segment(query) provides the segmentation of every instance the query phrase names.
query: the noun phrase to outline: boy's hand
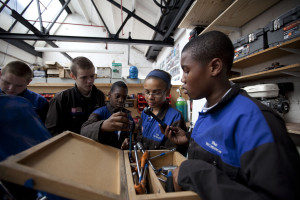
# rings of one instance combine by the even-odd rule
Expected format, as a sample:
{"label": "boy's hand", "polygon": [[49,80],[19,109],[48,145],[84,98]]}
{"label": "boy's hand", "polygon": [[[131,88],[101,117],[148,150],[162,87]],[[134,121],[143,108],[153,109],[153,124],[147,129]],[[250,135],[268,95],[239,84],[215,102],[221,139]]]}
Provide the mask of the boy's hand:
{"label": "boy's hand", "polygon": [[104,121],[101,127],[101,131],[109,132],[114,131],[120,130],[123,131],[129,131],[129,120],[127,114],[123,112],[119,112],[112,114],[108,119]]}
{"label": "boy's hand", "polygon": [[186,145],[188,143],[188,139],[185,131],[178,127],[167,126],[167,127],[164,131],[163,128],[159,124],[161,132],[172,142],[179,145]]}
{"label": "boy's hand", "polygon": [[128,149],[129,145],[129,138],[125,138],[121,146],[121,150],[125,150]]}

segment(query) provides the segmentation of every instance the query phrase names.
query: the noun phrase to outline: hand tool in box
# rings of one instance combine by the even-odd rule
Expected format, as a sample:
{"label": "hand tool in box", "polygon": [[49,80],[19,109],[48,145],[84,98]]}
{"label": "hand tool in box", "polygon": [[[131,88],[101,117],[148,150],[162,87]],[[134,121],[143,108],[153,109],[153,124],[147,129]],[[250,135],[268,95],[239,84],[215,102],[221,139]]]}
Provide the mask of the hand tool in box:
{"label": "hand tool in box", "polygon": [[134,131],[135,125],[134,127],[134,123],[135,122],[131,121],[130,133],[129,140],[129,161],[132,163],[133,162],[132,157],[132,136]]}
{"label": "hand tool in box", "polygon": [[[150,154],[146,151],[145,151],[142,156],[141,161],[141,174],[144,174],[143,170],[145,169],[145,164],[146,164],[148,160],[148,155]],[[141,177],[140,177],[141,179],[143,178]],[[141,183],[141,180],[140,181]]]}
{"label": "hand tool in box", "polygon": [[151,157],[148,159],[150,160],[163,156],[171,152],[177,151],[176,150],[176,148],[171,149],[170,151],[161,153],[161,154]]}
{"label": "hand tool in box", "polygon": [[138,170],[138,174],[139,178],[141,177],[141,173],[139,163],[137,151],[137,147],[138,146],[134,145],[135,156],[137,169]]}
{"label": "hand tool in box", "polygon": [[172,170],[175,170],[173,169],[177,168],[177,166],[170,165],[168,166],[164,166],[163,165],[162,170],[168,171],[167,179],[165,187],[167,193],[168,192],[173,192],[175,191],[173,183],[173,179]]}

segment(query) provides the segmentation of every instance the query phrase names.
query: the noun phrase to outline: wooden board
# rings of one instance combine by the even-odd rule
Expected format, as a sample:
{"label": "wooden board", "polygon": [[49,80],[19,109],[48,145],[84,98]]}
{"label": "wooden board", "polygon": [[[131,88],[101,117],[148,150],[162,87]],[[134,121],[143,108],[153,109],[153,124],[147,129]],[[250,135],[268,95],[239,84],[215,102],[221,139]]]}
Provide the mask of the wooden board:
{"label": "wooden board", "polygon": [[300,137],[300,124],[298,123],[286,123],[286,126],[289,133],[291,133],[298,134]]}
{"label": "wooden board", "polygon": [[197,26],[207,26],[225,10],[233,1],[234,0],[213,0],[215,1],[209,0],[198,0],[193,3],[193,4],[188,11],[184,18],[181,22],[178,27],[181,28],[186,28],[191,29]]}
{"label": "wooden board", "polygon": [[232,81],[235,83],[242,83],[242,82],[258,80],[262,79],[280,77],[287,76],[288,72],[289,73],[295,72],[300,73],[300,63],[298,63],[296,64],[290,65],[283,67],[275,69],[265,71],[251,74],[243,76],[230,79]]}
{"label": "wooden board", "polygon": [[15,156],[9,158],[0,164],[0,179],[6,180],[18,184],[22,185],[29,180],[33,180],[33,188],[68,198],[81,200],[86,199],[125,199],[127,195],[127,187],[124,166],[123,152],[118,149],[101,144],[92,140],[68,131],[59,135],[29,149]]}
{"label": "wooden board", "polygon": [[[231,27],[235,28],[239,28],[241,27],[251,20],[276,3],[280,1],[278,0],[236,0],[235,2],[231,4],[228,8],[213,21],[201,34],[209,31],[216,30],[221,31],[227,34],[231,33],[232,32]],[[225,27],[230,27],[228,28],[223,28]]]}
{"label": "wooden board", "polygon": [[[145,194],[139,195],[136,194],[133,186],[133,182],[130,165],[128,155],[128,151],[124,151],[124,155],[126,172],[127,177],[128,189],[128,193],[129,199],[134,199],[141,200],[145,199],[158,200],[169,199],[176,200],[180,200],[184,199],[189,200],[200,200],[200,197],[195,193],[191,191],[172,192],[168,193],[165,191],[164,186],[157,178],[157,176],[154,171],[150,166],[149,169],[149,176],[148,178],[151,190],[149,194]],[[170,165],[175,165],[179,166],[186,158],[181,155],[180,153],[176,152],[172,152],[162,157],[151,160],[153,165],[157,170],[163,166]],[[159,150],[150,150],[150,157],[160,154],[167,151]],[[140,157],[143,155],[139,152],[138,155]],[[134,153],[133,156],[134,158]]]}

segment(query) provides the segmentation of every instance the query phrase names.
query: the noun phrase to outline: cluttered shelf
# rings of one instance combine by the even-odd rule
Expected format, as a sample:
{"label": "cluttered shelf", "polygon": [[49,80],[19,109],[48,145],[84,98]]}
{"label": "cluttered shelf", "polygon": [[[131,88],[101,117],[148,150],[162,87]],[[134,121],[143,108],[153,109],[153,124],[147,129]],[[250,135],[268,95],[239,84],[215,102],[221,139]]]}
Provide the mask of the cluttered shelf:
{"label": "cluttered shelf", "polygon": [[250,81],[258,80],[264,78],[270,78],[286,76],[291,75],[300,75],[300,63],[295,63],[297,64],[294,64],[286,66],[280,68],[274,69],[269,70],[251,74],[234,78],[230,79],[232,81],[236,83],[240,83]]}
{"label": "cluttered shelf", "polygon": [[274,59],[288,55],[296,52],[299,51],[300,47],[300,37],[296,38],[288,41],[281,44],[279,44],[273,47],[268,48],[264,50],[250,55],[237,60],[233,63],[233,68],[237,68],[241,69],[252,66],[258,63],[260,63]]}

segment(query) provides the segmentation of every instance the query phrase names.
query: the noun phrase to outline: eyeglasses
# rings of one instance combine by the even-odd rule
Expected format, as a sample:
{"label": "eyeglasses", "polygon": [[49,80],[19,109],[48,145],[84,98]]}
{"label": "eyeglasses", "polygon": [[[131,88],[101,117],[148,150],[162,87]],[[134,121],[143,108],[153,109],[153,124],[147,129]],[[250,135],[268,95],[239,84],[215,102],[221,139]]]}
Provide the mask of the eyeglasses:
{"label": "eyeglasses", "polygon": [[145,96],[150,97],[150,95],[153,95],[151,96],[155,98],[156,97],[162,97],[166,91],[167,90],[160,92],[154,92],[150,93],[149,91],[144,91]]}

